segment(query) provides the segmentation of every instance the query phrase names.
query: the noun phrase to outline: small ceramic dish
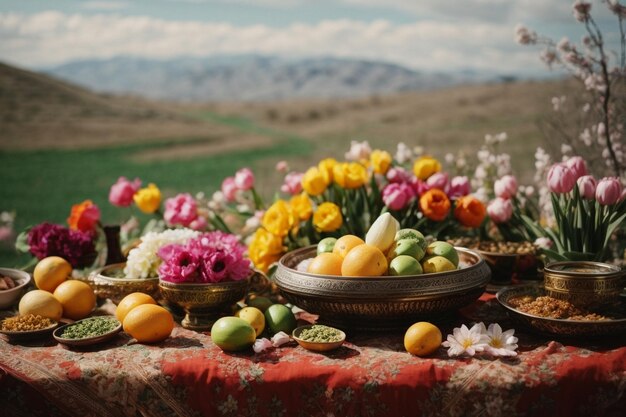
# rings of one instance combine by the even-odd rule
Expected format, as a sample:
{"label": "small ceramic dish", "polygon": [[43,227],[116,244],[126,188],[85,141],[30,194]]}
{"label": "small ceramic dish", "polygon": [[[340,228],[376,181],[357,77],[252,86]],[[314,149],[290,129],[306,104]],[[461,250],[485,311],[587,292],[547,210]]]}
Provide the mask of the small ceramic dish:
{"label": "small ceramic dish", "polygon": [[88,320],[92,320],[95,318],[93,317],[77,321],[76,322],[65,325],[58,328],[53,332],[53,338],[64,345],[73,346],[83,346],[92,345],[105,342],[115,337],[122,329],[122,323],[118,321],[118,325],[112,330],[106,333],[96,336],[77,339],[63,338],[62,335],[66,328]]}
{"label": "small ceramic dish", "polygon": [[0,291],[0,309],[6,308],[16,303],[25,288],[31,282],[31,276],[26,272],[17,269],[7,268],[0,268],[0,275],[10,277],[16,285],[12,288]]}
{"label": "small ceramic dish", "polygon": [[331,329],[336,330],[341,333],[340,334],[341,339],[337,341],[331,342],[315,342],[304,340],[299,337],[302,331],[306,329],[309,329],[315,325],[305,325],[296,328],[292,333],[292,337],[299,345],[308,350],[320,352],[324,352],[333,350],[338,348],[345,342],[346,336],[344,332],[338,329],[330,327]]}
{"label": "small ceramic dish", "polygon": [[0,333],[5,335],[12,341],[23,341],[41,339],[45,338],[50,336],[59,323],[55,321],[51,326],[41,329],[26,331],[14,331],[0,330]]}

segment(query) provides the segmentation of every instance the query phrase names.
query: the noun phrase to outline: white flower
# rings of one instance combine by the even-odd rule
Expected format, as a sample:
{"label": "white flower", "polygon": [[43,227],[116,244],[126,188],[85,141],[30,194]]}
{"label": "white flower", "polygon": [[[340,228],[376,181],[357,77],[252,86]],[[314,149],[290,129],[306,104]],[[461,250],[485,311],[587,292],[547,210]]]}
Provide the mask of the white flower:
{"label": "white flower", "polygon": [[448,356],[458,356],[466,353],[470,356],[474,356],[476,352],[483,352],[488,342],[485,332],[485,327],[482,322],[475,324],[470,330],[464,325],[459,328],[455,328],[452,335],[447,335],[447,340],[442,343],[443,346],[448,348]]}
{"label": "white flower", "polygon": [[540,248],[546,249],[550,249],[553,245],[553,243],[550,238],[544,237],[539,237],[534,241],[534,245]]}
{"label": "white flower", "polygon": [[351,141],[351,146],[349,151],[344,155],[347,160],[355,161],[368,160],[372,151],[370,146],[367,141],[359,142],[355,141]]}
{"label": "white flower", "polygon": [[515,29],[516,34],[515,38],[517,43],[524,45],[528,44],[532,44],[536,42],[537,36],[535,32],[531,31],[523,25],[518,24]]}
{"label": "white flower", "polygon": [[256,339],[253,345],[253,349],[255,353],[259,353],[272,347],[273,347],[272,342],[268,339],[266,338]]}
{"label": "white flower", "polygon": [[291,339],[289,335],[282,331],[281,331],[277,333],[272,337],[271,342],[274,347],[279,347],[284,344],[289,342]]}
{"label": "white flower", "polygon": [[412,150],[408,147],[403,142],[399,142],[397,146],[397,152],[396,150],[395,160],[400,164],[404,164],[404,163],[409,161],[413,158],[413,154]]}
{"label": "white flower", "polygon": [[486,336],[488,341],[486,348],[487,352],[494,356],[516,356],[517,354],[516,350],[518,346],[517,343],[518,339],[513,336],[515,330],[511,329],[503,332],[499,324],[493,323],[488,326]]}

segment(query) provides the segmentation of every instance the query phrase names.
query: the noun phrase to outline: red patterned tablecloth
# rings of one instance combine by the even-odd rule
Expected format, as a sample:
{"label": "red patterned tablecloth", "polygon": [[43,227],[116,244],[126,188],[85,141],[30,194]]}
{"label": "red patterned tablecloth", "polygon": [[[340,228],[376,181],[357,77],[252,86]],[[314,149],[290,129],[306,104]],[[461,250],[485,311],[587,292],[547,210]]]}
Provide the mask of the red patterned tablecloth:
{"label": "red patterned tablecloth", "polygon": [[[401,333],[378,334],[348,333],[348,342],[338,350],[327,354],[309,352],[294,344],[256,354],[251,351],[237,354],[224,353],[212,343],[209,336],[176,327],[170,339],[155,345],[133,344],[123,336],[108,344],[89,350],[70,349],[50,341],[47,346],[17,345],[0,338],[0,416],[194,416],[198,415],[231,416],[455,416],[622,416],[626,407],[626,339],[622,336],[600,341],[556,341],[518,331],[520,354],[514,359],[467,358],[450,359],[443,348],[430,358],[413,357],[404,351]],[[468,324],[473,321],[498,322],[505,328],[511,327],[502,308],[490,297],[485,297],[463,312],[457,322],[441,325],[446,333],[461,322]]]}

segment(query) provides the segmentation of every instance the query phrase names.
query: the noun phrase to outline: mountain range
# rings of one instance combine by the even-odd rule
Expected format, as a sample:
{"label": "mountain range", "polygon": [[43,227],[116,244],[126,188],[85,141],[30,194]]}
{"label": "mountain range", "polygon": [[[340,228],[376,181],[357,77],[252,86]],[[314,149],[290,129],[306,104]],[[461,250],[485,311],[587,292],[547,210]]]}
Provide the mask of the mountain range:
{"label": "mountain range", "polygon": [[75,61],[42,71],[48,74],[101,93],[133,94],[149,98],[196,102],[246,101],[269,101],[299,98],[352,98],[401,92],[429,90],[469,83],[480,83],[499,79],[496,75],[468,71],[456,73],[427,73],[384,62],[333,58],[328,57],[289,59],[273,56],[239,55],[235,56],[216,56],[204,58],[187,57],[165,60],[159,60],[134,57],[117,57],[104,60],[91,60]]}

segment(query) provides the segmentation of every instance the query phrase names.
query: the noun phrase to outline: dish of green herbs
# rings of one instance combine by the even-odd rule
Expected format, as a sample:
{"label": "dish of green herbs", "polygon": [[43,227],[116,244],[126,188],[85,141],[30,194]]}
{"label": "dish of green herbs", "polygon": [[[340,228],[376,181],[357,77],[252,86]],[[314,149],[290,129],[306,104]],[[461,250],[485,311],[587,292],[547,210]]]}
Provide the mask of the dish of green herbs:
{"label": "dish of green herbs", "polygon": [[299,333],[298,338],[305,341],[309,342],[318,343],[327,343],[338,342],[342,340],[344,336],[340,330],[328,326],[320,325],[314,325],[308,328],[305,328]]}
{"label": "dish of green herbs", "polygon": [[121,327],[121,323],[116,318],[108,316],[98,316],[78,321],[64,327],[58,336],[63,339],[67,339],[80,340],[99,337],[108,334],[117,330]]}

